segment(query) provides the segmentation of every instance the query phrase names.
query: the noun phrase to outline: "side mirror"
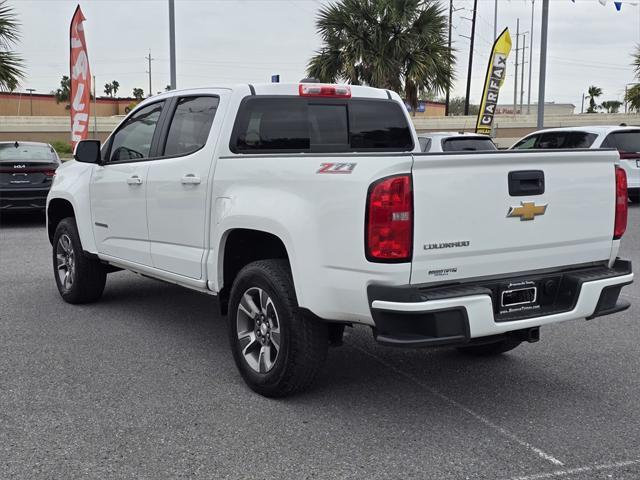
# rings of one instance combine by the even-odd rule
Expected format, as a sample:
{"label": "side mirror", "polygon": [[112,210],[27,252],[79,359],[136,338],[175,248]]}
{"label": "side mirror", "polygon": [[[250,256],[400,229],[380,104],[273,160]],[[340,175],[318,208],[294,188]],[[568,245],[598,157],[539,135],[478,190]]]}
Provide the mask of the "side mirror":
{"label": "side mirror", "polygon": [[101,145],[99,140],[83,140],[78,142],[75,148],[74,155],[74,159],[79,162],[87,163],[100,164],[101,162],[100,145]]}

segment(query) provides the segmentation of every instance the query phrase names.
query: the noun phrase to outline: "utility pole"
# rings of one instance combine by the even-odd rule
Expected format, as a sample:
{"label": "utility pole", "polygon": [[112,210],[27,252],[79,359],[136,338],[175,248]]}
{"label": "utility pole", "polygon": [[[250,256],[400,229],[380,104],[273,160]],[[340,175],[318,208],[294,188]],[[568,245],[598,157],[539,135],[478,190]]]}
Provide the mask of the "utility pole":
{"label": "utility pole", "polygon": [[147,57],[144,58],[148,60],[148,69],[147,74],[148,72],[149,86],[149,92],[148,96],[150,97],[153,95],[152,90],[152,73],[151,64],[152,60],[154,60],[151,56],[151,50],[149,50],[149,53]]}
{"label": "utility pole", "polygon": [[95,75],[93,75],[93,91],[94,109],[93,107],[94,115],[94,138],[97,139],[97,107],[96,86],[96,82]]}
{"label": "utility pole", "polygon": [[494,42],[497,38],[497,18],[498,4],[498,0],[495,0],[494,5],[494,32],[493,36]]}
{"label": "utility pole", "polygon": [[518,79],[518,69],[519,47],[519,18],[517,18],[516,37],[516,46],[515,53],[516,51],[515,64],[514,89],[513,113],[514,117],[517,113],[517,101]]}
{"label": "utility pole", "polygon": [[472,19],[472,29],[471,33],[469,54],[468,71],[466,90],[465,104],[464,111],[465,116],[470,114],[469,113],[470,94],[471,84],[472,66],[474,46],[475,30],[476,21],[477,5],[478,0],[474,0],[473,12]]}
{"label": "utility pole", "polygon": [[537,128],[542,129],[544,125],[544,114],[546,71],[547,43],[548,27],[549,5],[549,0],[542,0],[542,19],[541,28],[540,61],[539,83],[538,96],[537,123]]}
{"label": "utility pole", "polygon": [[525,60],[525,55],[527,47],[526,44],[526,32],[522,34],[523,38],[522,49],[522,65],[521,72],[520,95],[520,113],[523,114],[523,108],[524,86],[524,80],[525,64],[527,63]]}
{"label": "utility pole", "polygon": [[[449,0],[449,7],[448,30],[448,49],[449,55],[451,55],[452,39],[452,24],[453,4],[453,0]],[[449,116],[450,100],[450,86],[447,86],[445,100],[445,116]]]}
{"label": "utility pole", "polygon": [[32,97],[32,93],[37,90],[32,88],[29,88],[25,89],[29,92],[30,98],[30,116],[33,116],[33,110]]}
{"label": "utility pole", "polygon": [[175,15],[174,0],[169,0],[169,26],[170,48],[170,86],[172,90],[176,90],[176,66],[175,43]]}
{"label": "utility pole", "polygon": [[[584,112],[584,105],[585,95],[586,94],[582,93],[582,97],[581,110],[581,114],[585,113]],[[625,114],[626,112],[626,105],[625,107]]]}
{"label": "utility pole", "polygon": [[531,92],[532,70],[533,41],[534,17],[534,10],[535,0],[532,0],[531,28],[529,34],[530,34],[529,61],[529,68],[528,91],[528,96],[527,115],[531,114],[530,113],[531,99]]}

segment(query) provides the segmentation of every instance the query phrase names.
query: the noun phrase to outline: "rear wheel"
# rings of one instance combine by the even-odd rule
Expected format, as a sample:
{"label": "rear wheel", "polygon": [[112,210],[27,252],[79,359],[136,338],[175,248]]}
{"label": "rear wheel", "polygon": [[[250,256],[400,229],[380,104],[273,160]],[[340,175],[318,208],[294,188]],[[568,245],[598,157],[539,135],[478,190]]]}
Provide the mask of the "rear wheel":
{"label": "rear wheel", "polygon": [[489,356],[498,355],[514,349],[520,345],[521,341],[514,339],[509,338],[490,343],[484,344],[463,346],[457,348],[458,351],[465,354],[477,356]]}
{"label": "rear wheel", "polygon": [[264,260],[251,263],[241,270],[235,280],[231,291],[228,314],[230,342],[235,362],[244,380],[253,391],[268,397],[281,397],[302,391],[310,386],[320,371],[326,357],[328,346],[327,327],[323,322],[308,315],[299,309],[288,264],[283,260]]}
{"label": "rear wheel", "polygon": [[55,281],[60,294],[66,302],[74,304],[94,302],[101,297],[106,283],[106,269],[100,262],[84,255],[75,220],[72,216],[64,219],[57,225],[53,240],[53,265]]}

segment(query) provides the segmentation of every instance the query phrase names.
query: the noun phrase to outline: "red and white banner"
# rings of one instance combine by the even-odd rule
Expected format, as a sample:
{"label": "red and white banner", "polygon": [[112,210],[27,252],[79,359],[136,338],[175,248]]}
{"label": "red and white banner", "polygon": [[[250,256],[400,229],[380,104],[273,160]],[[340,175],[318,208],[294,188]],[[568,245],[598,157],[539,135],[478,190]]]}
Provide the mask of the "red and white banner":
{"label": "red and white banner", "polygon": [[71,135],[72,149],[81,140],[86,139],[88,134],[90,109],[91,76],[90,71],[83,25],[85,18],[78,4],[72,19],[70,27],[70,69]]}

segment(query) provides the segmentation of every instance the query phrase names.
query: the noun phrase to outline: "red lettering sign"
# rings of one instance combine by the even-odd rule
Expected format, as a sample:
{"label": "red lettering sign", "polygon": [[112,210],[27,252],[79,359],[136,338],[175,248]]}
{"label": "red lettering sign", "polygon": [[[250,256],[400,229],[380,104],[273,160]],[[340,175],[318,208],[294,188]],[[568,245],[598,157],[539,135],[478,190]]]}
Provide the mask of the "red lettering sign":
{"label": "red lettering sign", "polygon": [[90,71],[83,25],[85,18],[78,4],[72,19],[70,29],[70,91],[71,113],[71,135],[72,149],[81,140],[86,139],[88,134],[90,107],[91,76]]}

